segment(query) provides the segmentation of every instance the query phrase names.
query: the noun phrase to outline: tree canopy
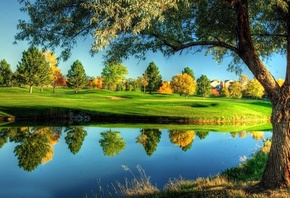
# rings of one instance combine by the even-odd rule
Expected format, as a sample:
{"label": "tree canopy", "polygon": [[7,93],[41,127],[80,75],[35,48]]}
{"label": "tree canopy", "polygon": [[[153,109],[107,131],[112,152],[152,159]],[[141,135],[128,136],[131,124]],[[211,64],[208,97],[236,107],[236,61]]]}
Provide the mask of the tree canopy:
{"label": "tree canopy", "polygon": [[31,46],[28,50],[23,52],[22,58],[17,67],[17,72],[19,75],[20,82],[30,86],[29,91],[29,93],[32,93],[32,87],[35,85],[41,85],[48,82],[49,78],[50,71],[49,64],[46,60],[45,57],[42,52],[35,47]]}
{"label": "tree canopy", "polygon": [[71,69],[68,71],[67,80],[68,86],[72,87],[75,89],[75,93],[76,93],[87,84],[87,80],[88,82],[84,68],[82,64],[79,60],[77,60],[71,65]]}

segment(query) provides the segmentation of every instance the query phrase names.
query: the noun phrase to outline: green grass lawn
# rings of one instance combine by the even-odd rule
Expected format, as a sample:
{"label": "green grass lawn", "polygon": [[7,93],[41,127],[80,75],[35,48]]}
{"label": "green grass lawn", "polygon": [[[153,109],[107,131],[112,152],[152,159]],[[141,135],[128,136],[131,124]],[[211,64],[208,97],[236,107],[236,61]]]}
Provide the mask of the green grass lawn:
{"label": "green grass lawn", "polygon": [[34,93],[28,94],[28,88],[0,88],[0,116],[39,116],[69,110],[77,110],[86,111],[96,115],[139,116],[148,116],[174,118],[181,118],[197,120],[201,122],[206,121],[216,121],[220,122],[229,121],[235,122],[265,120],[269,119],[271,111],[271,106],[270,102],[265,100],[243,99],[233,99],[214,97],[216,98],[203,98],[194,96],[186,97],[181,97],[176,94],[171,95],[153,94],[145,94],[141,92],[129,91],[117,91],[86,89],[81,90],[79,93],[75,94],[73,89],[63,88],[57,88],[54,95],[51,88],[44,88],[44,92],[40,92],[38,88],[34,88]]}

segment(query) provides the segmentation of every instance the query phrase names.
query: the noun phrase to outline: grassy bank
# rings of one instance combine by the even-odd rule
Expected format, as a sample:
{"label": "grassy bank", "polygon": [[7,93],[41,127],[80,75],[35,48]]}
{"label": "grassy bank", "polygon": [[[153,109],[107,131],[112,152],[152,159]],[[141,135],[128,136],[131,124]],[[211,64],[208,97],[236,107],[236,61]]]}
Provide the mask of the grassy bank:
{"label": "grassy bank", "polygon": [[184,120],[188,120],[200,123],[216,123],[229,121],[234,122],[265,120],[269,119],[271,111],[271,104],[267,101],[263,100],[243,99],[212,98],[190,97],[180,97],[179,95],[145,94],[141,92],[125,91],[115,91],[87,89],[82,90],[76,95],[72,89],[62,88],[58,88],[54,95],[51,88],[45,88],[44,92],[34,89],[34,93],[29,94],[27,88],[0,88],[0,116],[14,116],[17,118],[27,117],[32,118],[43,117],[59,119],[66,116],[70,111],[87,112],[90,116],[98,118],[103,117],[112,117],[116,120],[126,116],[129,118],[162,118],[161,120],[171,119],[178,120],[179,117]]}
{"label": "grassy bank", "polygon": [[[199,178],[195,180],[188,180],[181,178],[170,179],[162,190],[157,189],[154,185],[150,183],[150,178],[141,167],[137,166],[138,175],[135,175],[128,167],[124,167],[125,171],[131,171],[133,179],[127,179],[123,182],[116,182],[116,184],[112,184],[113,188],[115,191],[111,193],[112,196],[133,197],[153,197],[157,198],[174,197],[213,197],[211,198],[220,197],[249,197],[258,198],[275,197],[284,198],[289,197],[289,189],[276,189],[264,191],[258,188],[257,185],[262,176],[263,171],[265,167],[271,143],[268,139],[260,150],[253,154],[252,158],[244,161],[237,167],[231,168],[216,176],[207,178]],[[97,197],[103,197],[104,193],[101,191]]]}

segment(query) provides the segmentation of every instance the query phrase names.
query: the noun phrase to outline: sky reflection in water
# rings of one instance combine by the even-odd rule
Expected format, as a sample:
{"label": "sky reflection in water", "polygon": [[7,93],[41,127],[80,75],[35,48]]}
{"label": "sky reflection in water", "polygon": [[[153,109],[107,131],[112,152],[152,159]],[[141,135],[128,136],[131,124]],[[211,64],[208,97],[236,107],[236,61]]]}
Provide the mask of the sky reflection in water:
{"label": "sky reflection in water", "polygon": [[184,131],[161,129],[137,129],[85,127],[62,128],[31,128],[24,127],[10,129],[0,128],[0,179],[1,197],[82,197],[86,196],[91,197],[98,191],[99,185],[105,187],[116,181],[123,182],[125,178],[132,179],[132,173],[123,169],[122,165],[126,165],[137,177],[138,173],[136,166],[141,165],[147,176],[151,176],[151,182],[161,189],[167,183],[168,179],[181,176],[186,179],[192,179],[214,175],[228,168],[238,165],[241,157],[248,157],[263,144],[263,139],[271,137],[271,132],[254,132],[232,133]]}

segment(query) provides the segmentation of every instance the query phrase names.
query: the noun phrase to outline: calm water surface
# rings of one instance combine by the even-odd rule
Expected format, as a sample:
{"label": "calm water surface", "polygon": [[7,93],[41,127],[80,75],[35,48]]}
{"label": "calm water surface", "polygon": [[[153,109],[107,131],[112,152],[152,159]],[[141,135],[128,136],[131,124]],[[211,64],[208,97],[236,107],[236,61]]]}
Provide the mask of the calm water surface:
{"label": "calm water surface", "polygon": [[241,164],[241,158],[247,158],[263,144],[263,139],[271,137],[271,132],[243,132],[239,133],[217,132],[199,132],[192,130],[144,129],[137,128],[133,129],[120,128],[78,127],[69,128],[63,127],[36,127],[0,128],[0,187],[1,197],[39,197],[43,198],[60,197],[93,197],[100,187],[106,188],[117,181],[124,182],[125,178],[132,179],[132,173],[123,167],[129,168],[138,177],[137,165],[143,168],[153,184],[162,189],[169,179],[181,176],[186,179],[192,179],[214,175],[226,169]]}

